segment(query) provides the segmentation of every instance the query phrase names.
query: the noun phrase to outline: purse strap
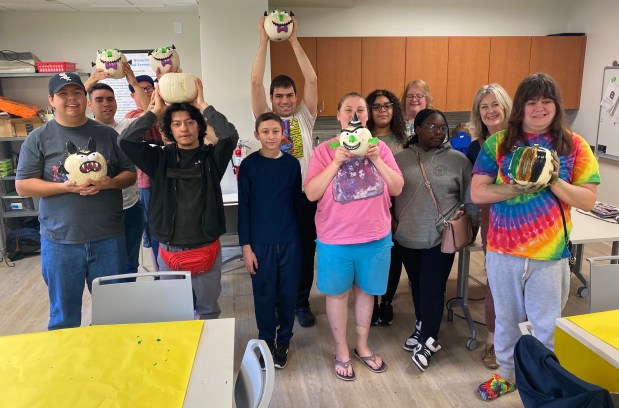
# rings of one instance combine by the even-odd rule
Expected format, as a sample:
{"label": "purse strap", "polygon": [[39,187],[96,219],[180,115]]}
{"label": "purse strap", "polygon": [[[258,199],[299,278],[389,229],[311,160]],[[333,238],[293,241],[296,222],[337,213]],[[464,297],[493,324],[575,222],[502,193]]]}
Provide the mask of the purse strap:
{"label": "purse strap", "polygon": [[440,207],[433,192],[433,190],[430,182],[427,177],[423,163],[421,158],[419,152],[415,151],[421,171],[423,177],[425,182],[425,184],[430,193],[432,199],[436,207],[439,218],[442,218],[444,223],[447,224],[447,222],[441,212]]}

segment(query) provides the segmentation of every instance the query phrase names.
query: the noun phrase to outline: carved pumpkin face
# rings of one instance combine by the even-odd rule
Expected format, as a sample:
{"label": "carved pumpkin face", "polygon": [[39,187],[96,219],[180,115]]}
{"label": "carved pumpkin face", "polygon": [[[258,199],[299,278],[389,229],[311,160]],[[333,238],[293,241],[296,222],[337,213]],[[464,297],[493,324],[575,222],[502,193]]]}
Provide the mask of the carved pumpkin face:
{"label": "carved pumpkin face", "polygon": [[126,58],[119,49],[104,49],[102,50],[98,50],[96,61],[93,65],[98,69],[104,70],[108,73],[110,78],[116,79],[120,79],[126,76],[125,75],[122,69],[122,62],[127,62]]}
{"label": "carved pumpkin face", "polygon": [[198,90],[195,84],[195,76],[188,73],[167,73],[159,79],[158,84],[159,94],[165,102],[169,104],[174,103],[193,102],[196,98],[198,94]]}
{"label": "carved pumpkin face", "polygon": [[88,148],[77,148],[71,141],[67,141],[65,152],[65,159],[64,163],[61,167],[60,172],[66,175],[67,179],[74,182],[78,185],[84,185],[88,179],[94,181],[98,181],[107,175],[107,166],[105,158],[96,150],[96,143],[93,138],[89,139]]}
{"label": "carved pumpkin face", "polygon": [[364,156],[367,152],[372,136],[369,130],[361,125],[353,126],[350,125],[341,131],[339,138],[341,144],[354,155],[359,156]]}
{"label": "carved pumpkin face", "polygon": [[524,146],[517,149],[514,153],[509,166],[509,175],[516,183],[521,185],[542,184],[548,184],[551,178],[554,167],[552,163],[552,156],[551,151],[538,145],[532,146]]}
{"label": "carved pumpkin face", "polygon": [[178,53],[173,45],[166,47],[158,48],[154,50],[149,53],[150,57],[150,65],[153,72],[157,72],[157,68],[162,75],[171,71],[175,73],[180,66],[180,59]]}
{"label": "carved pumpkin face", "polygon": [[269,13],[265,12],[266,19],[264,21],[264,28],[268,36],[271,41],[284,41],[288,39],[292,33],[293,25],[292,17],[294,13],[284,10],[274,9]]}

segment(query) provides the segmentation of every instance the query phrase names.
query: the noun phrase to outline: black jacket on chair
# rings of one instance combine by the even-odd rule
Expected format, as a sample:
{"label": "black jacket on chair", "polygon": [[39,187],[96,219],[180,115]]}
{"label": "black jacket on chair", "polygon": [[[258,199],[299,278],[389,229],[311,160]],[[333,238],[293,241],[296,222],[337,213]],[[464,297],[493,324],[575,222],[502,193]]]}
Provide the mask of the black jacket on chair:
{"label": "black jacket on chair", "polygon": [[547,408],[613,408],[614,406],[608,391],[600,387],[581,380],[561,366],[555,354],[547,348],[537,339],[530,335],[523,335],[516,344],[514,354],[516,383],[523,403],[526,408],[542,407]]}

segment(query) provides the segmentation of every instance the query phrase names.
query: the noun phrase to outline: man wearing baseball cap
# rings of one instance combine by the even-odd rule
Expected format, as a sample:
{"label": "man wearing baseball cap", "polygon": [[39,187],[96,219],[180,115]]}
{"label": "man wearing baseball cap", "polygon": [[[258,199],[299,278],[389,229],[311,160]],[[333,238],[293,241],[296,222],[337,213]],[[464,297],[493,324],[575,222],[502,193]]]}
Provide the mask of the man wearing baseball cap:
{"label": "man wearing baseball cap", "polygon": [[[86,117],[87,100],[84,85],[76,73],[61,73],[50,77],[48,101],[55,110],[55,119],[32,131],[21,146],[15,185],[18,195],[39,197],[39,219],[41,226],[41,252],[42,274],[48,289],[50,308],[49,330],[80,326],[82,298],[85,281],[90,291],[92,282],[95,278],[123,273],[126,263],[126,252],[122,217],[122,199],[121,190],[133,184],[136,178],[134,166],[116,145],[117,135],[115,130]],[[96,151],[103,156],[107,164],[107,175],[98,181],[88,180],[78,183],[67,178],[68,171],[64,167],[68,142],[77,147],[79,153],[87,157]]]}

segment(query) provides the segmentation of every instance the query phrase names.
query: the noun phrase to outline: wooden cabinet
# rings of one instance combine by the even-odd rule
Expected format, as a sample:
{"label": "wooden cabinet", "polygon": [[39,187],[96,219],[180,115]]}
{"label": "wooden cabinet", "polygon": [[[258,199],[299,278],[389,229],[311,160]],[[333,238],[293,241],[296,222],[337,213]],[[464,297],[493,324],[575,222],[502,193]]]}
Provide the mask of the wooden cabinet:
{"label": "wooden cabinet", "polygon": [[[304,78],[291,45],[288,41],[276,42],[271,40],[270,45],[271,73],[271,79],[278,75],[286,75],[292,78],[295,83],[297,92],[297,98],[298,102],[302,101],[304,88]],[[316,37],[305,37],[303,38],[298,38],[299,42],[316,71]]]}
{"label": "wooden cabinet", "polygon": [[392,92],[398,96],[402,91],[405,81],[405,71],[406,37],[363,37],[361,44],[361,57],[362,61],[361,70],[361,91],[364,96],[377,89],[386,89]]}
{"label": "wooden cabinet", "polygon": [[453,112],[466,111],[470,111],[473,98],[479,87],[488,83],[489,64],[490,52],[490,37],[450,37],[449,42],[449,54],[447,88],[447,100],[446,111]]}
{"label": "wooden cabinet", "polygon": [[490,59],[488,83],[497,83],[503,87],[512,99],[521,80],[529,74],[529,69],[531,53],[531,37],[490,37]]}
{"label": "wooden cabinet", "polygon": [[449,51],[449,37],[406,37],[406,65],[405,80],[399,95],[401,94],[405,85],[411,80],[420,79],[424,80],[428,85],[433,98],[433,108],[441,110],[445,110],[447,97],[447,75]]}
{"label": "wooden cabinet", "polygon": [[582,36],[552,36],[548,37],[532,37],[531,50],[530,73],[543,72],[547,73],[555,79],[559,85],[561,91],[562,101],[562,105],[564,109],[577,109],[580,105],[580,99],[586,42],[586,37]]}
{"label": "wooden cabinet", "polygon": [[361,37],[351,37],[349,38],[317,38],[317,47],[318,104],[319,116],[335,116],[337,112],[337,105],[341,97],[349,92],[361,90]]}

